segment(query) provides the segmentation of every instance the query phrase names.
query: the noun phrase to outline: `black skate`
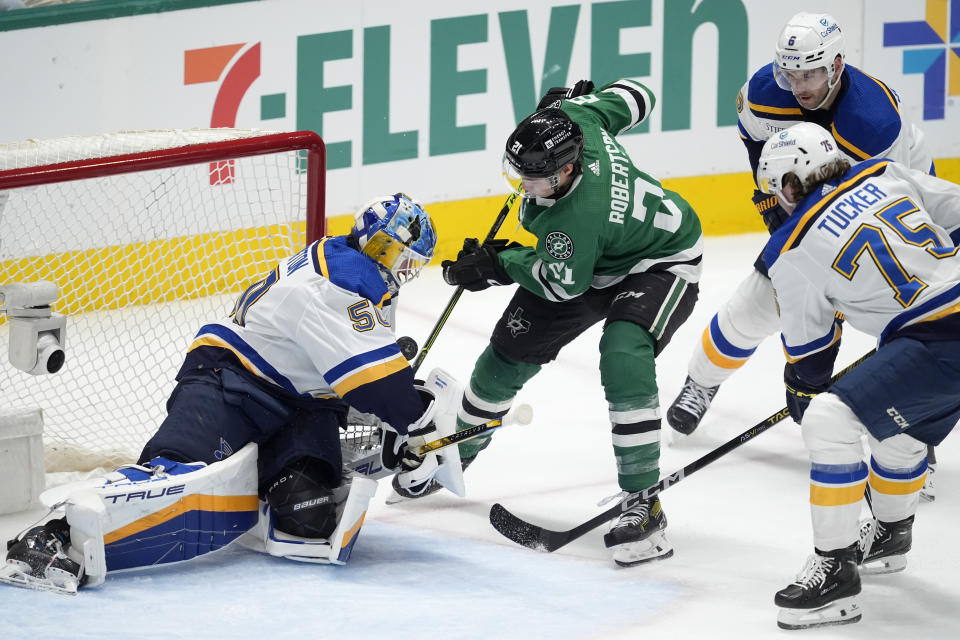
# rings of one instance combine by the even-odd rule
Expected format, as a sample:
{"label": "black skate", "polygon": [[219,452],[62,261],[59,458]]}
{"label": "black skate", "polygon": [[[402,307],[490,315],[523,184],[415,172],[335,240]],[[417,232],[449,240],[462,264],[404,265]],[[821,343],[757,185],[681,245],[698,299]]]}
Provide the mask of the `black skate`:
{"label": "black skate", "polygon": [[[419,486],[408,488],[400,486],[397,475],[393,475],[392,486],[393,492],[386,498],[385,503],[389,505],[411,500],[423,498],[437,492],[443,488],[443,484],[432,478],[424,489]],[[469,465],[476,459],[476,456],[461,459],[462,470],[466,470]]]}
{"label": "black skate", "polygon": [[845,548],[829,552],[818,551],[809,557],[803,569],[794,582],[778,592],[775,597],[775,603],[779,608],[778,627],[791,630],[831,625],[850,624],[860,620],[861,612],[853,597],[861,592],[861,584],[857,565],[858,545],[855,543]]}
{"label": "black skate", "polygon": [[912,528],[914,515],[896,522],[881,522],[875,519],[869,519],[860,523],[860,541],[858,547],[858,560],[864,574],[883,574],[901,571],[906,568],[907,561],[905,555],[912,548]]}
{"label": "black skate", "polygon": [[671,557],[673,553],[672,545],[667,541],[664,530],[668,524],[658,496],[654,497],[631,507],[620,515],[604,538],[605,545],[613,550],[613,558],[616,564],[626,567]]}
{"label": "black skate", "polygon": [[81,565],[72,559],[64,552],[69,543],[69,526],[64,518],[58,518],[40,526],[33,527],[19,538],[7,542],[6,566],[0,567],[0,581],[18,586],[69,594],[75,594],[78,588],[86,582]]}
{"label": "black skate", "polygon": [[674,430],[685,435],[690,435],[696,430],[720,386],[706,387],[695,382],[688,376],[681,391],[669,408],[666,414],[667,421]]}

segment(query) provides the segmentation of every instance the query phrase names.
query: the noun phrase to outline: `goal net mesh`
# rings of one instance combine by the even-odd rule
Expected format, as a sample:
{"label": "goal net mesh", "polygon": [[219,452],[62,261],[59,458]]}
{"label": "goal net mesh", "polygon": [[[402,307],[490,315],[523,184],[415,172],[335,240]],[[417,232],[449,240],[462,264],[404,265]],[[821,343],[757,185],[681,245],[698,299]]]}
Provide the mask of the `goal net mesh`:
{"label": "goal net mesh", "polygon": [[[46,462],[48,471],[78,471],[134,461],[165,415],[165,406],[188,345],[201,324],[230,313],[236,294],[271,270],[278,259],[303,247],[307,240],[307,228],[322,228],[322,143],[293,134],[274,134],[252,130],[211,130],[131,132],[91,137],[75,137],[0,145],[0,284],[49,280],[60,288],[52,310],[67,315],[65,343],[66,363],[58,374],[36,376],[14,369],[4,353],[0,361],[0,393],[4,405],[42,408]],[[0,317],[0,345],[5,349],[10,326]]]}

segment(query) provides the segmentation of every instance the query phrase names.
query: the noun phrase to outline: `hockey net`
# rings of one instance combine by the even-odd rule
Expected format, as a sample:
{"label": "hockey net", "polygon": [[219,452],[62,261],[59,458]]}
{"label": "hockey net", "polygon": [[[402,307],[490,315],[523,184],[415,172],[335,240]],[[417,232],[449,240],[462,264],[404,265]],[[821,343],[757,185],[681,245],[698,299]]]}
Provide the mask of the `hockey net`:
{"label": "hockey net", "polygon": [[[230,313],[236,294],[269,272],[278,260],[323,234],[324,152],[322,141],[312,132],[272,133],[254,130],[212,129],[206,130],[128,132],[90,137],[73,137],[0,145],[0,284],[50,280],[60,288],[53,310],[67,315],[65,343],[66,365],[55,375],[35,376],[19,371],[0,353],[0,392],[4,406],[39,407],[43,410],[46,471],[80,471],[134,461],[165,415],[165,404],[187,347],[201,324]],[[0,347],[5,349],[10,326],[0,318]]]}

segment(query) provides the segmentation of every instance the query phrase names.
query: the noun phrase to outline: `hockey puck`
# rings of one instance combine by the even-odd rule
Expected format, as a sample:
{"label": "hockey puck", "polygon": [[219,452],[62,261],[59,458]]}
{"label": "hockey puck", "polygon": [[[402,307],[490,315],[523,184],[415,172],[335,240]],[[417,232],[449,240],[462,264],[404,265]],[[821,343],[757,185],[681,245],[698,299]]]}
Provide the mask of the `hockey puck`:
{"label": "hockey puck", "polygon": [[412,361],[416,356],[419,349],[418,345],[414,339],[408,336],[403,336],[397,339],[397,343],[403,356],[409,361]]}

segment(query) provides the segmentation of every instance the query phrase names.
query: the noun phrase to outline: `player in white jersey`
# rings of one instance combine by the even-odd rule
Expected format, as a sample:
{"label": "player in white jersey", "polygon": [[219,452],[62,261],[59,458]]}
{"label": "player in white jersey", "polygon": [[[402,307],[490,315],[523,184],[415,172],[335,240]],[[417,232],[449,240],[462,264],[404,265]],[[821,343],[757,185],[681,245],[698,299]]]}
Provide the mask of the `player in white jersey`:
{"label": "player in white jersey", "polygon": [[[764,192],[775,195],[791,216],[772,236],[763,255],[779,305],[783,346],[788,359],[784,374],[790,411],[799,420],[811,463],[810,495],[815,551],[794,583],[776,593],[780,627],[794,628],[855,622],[861,617],[854,597],[861,592],[858,565],[883,572],[902,569],[912,541],[911,531],[927,467],[927,446],[939,444],[960,419],[960,208],[960,187],[886,159],[873,159],[850,166],[827,131],[805,122],[769,138],[759,159],[758,180]],[[833,348],[841,336],[837,311],[855,328],[878,338],[877,352],[831,387]],[[861,503],[868,482],[872,499],[873,518],[858,526]],[[870,447],[869,465],[865,460],[861,436],[865,435]]]}
{"label": "player in white jersey", "polygon": [[[829,130],[840,152],[853,163],[875,157],[886,157],[915,169],[933,172],[932,161],[921,132],[901,115],[899,97],[887,85],[846,63],[843,32],[831,15],[800,13],[789,19],[778,38],[774,62],[759,69],[743,87],[736,98],[740,137],[746,148],[754,177],[764,141],[799,122],[814,122]],[[668,422],[679,433],[690,434],[697,428],[720,385],[743,365],[766,337],[776,332],[779,322],[769,279],[759,258],[754,268],[707,325],[691,357],[683,389],[666,413]],[[771,234],[783,223],[787,216],[775,197],[756,189],[753,200]]]}
{"label": "player in white jersey", "polygon": [[[101,563],[100,580],[104,572],[183,560],[223,547],[267,517],[266,550],[282,549],[275,554],[314,561],[345,561],[362,519],[362,509],[340,545],[322,557],[305,551],[312,540],[328,540],[337,529],[354,481],[344,473],[339,435],[349,408],[375,416],[398,435],[384,451],[384,466],[400,469],[401,481],[414,491],[432,478],[413,471],[423,463],[403,442],[414,428],[421,439],[433,428],[430,399],[415,386],[413,372],[396,341],[393,318],[399,286],[416,276],[433,255],[437,235],[423,206],[402,193],[375,199],[359,210],[349,235],[324,237],[278,263],[274,269],[240,295],[229,316],[202,326],[189,348],[167,406],[167,417],[143,450],[137,466],[124,469],[97,488],[100,503],[86,509],[82,499],[70,497],[66,516],[34,529],[13,543],[6,561],[21,569],[20,580],[45,579],[75,588],[84,578],[80,566]],[[135,503],[144,506],[132,516],[114,513]],[[174,496],[165,511],[148,508]]]}

